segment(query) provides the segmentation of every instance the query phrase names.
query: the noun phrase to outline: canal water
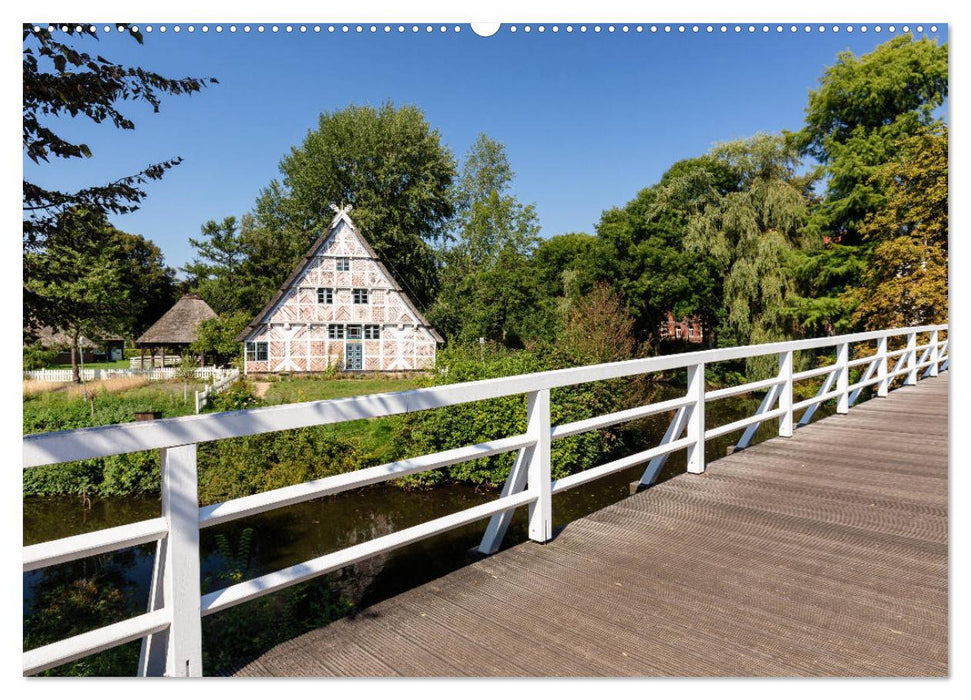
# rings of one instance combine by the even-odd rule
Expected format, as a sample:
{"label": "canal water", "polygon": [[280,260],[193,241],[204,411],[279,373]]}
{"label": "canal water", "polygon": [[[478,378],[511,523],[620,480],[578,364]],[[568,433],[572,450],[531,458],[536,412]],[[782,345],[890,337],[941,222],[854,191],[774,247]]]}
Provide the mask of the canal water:
{"label": "canal water", "polygon": [[[220,536],[235,550],[245,528],[253,528],[244,578],[258,576],[495,499],[499,492],[456,484],[425,491],[406,490],[389,482],[311,501],[201,531],[203,593],[227,585],[222,575],[230,565],[216,542]],[[321,577],[317,585],[327,586],[360,609],[439,577],[468,563],[470,553],[478,544],[487,522],[474,523]],[[160,504],[158,498],[96,498],[86,503],[76,496],[24,498],[24,545],[45,541],[160,516]],[[123,590],[141,608],[146,605],[156,545],[151,544],[24,574],[24,615],[30,615],[39,592],[52,583],[93,573],[99,566],[122,570],[127,580]],[[644,464],[553,496],[554,529],[630,496],[630,483],[640,478]],[[751,416],[757,408],[761,397],[733,397],[707,404],[706,423],[709,428]],[[636,436],[636,449],[648,449],[659,442],[674,412],[649,417],[630,425]],[[525,506],[517,510],[503,546],[512,546],[527,539]],[[735,433],[708,441],[705,458],[710,462],[723,456],[740,434]],[[660,482],[685,471],[684,450],[671,455],[659,478]],[[663,386],[650,398],[653,403],[684,394],[683,389]],[[756,442],[777,434],[777,419],[762,424]],[[817,412],[818,418],[832,411],[826,405]]]}

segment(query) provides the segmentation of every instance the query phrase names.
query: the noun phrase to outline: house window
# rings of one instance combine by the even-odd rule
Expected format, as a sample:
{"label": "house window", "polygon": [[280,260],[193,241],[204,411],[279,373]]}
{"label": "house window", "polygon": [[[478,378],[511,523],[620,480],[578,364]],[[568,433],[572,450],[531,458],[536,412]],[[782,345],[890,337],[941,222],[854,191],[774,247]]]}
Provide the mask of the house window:
{"label": "house window", "polygon": [[676,338],[679,339],[682,337],[682,328],[679,324],[675,329],[676,331]]}
{"label": "house window", "polygon": [[268,343],[264,341],[262,342],[246,342],[246,357],[247,361],[268,361]]}
{"label": "house window", "polygon": [[343,339],[345,336],[345,328],[343,324],[328,324],[328,339]]}
{"label": "house window", "polygon": [[327,288],[317,288],[317,302],[320,304],[333,304],[333,289]]}
{"label": "house window", "polygon": [[354,340],[360,340],[362,337],[362,327],[359,325],[347,325],[347,338]]}
{"label": "house window", "polygon": [[358,304],[367,304],[369,300],[369,291],[366,289],[353,289],[353,303]]}
{"label": "house window", "polygon": [[694,335],[694,328],[691,324],[688,327],[688,337],[693,337]]}
{"label": "house window", "polygon": [[374,324],[369,324],[364,326],[364,338],[371,340],[380,339],[380,325]]}
{"label": "house window", "polygon": [[350,262],[349,258],[345,257],[337,257],[336,260],[336,271],[349,271],[350,267]]}

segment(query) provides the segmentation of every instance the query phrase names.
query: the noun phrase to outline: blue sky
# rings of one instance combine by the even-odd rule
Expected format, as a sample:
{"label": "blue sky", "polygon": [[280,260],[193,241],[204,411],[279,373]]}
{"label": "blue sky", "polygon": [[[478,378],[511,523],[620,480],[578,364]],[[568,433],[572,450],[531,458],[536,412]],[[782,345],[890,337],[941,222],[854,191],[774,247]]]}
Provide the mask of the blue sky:
{"label": "blue sky", "polygon": [[[623,204],[653,182],[676,160],[701,154],[716,143],[767,131],[800,128],[808,92],[842,49],[864,54],[891,37],[889,32],[818,32],[743,32],[657,33],[575,31],[510,33],[506,24],[494,37],[478,37],[464,24],[461,32],[355,33],[291,33],[167,32],[146,34],[143,46],[114,32],[84,43],[88,51],[170,76],[215,76],[220,83],[190,97],[165,97],[158,115],[137,103],[124,107],[137,129],[126,132],[80,120],[63,120],[56,126],[63,135],[89,143],[95,156],[82,162],[57,160],[36,167],[25,159],[25,177],[44,185],[69,189],[105,182],[177,155],[185,161],[149,189],[140,211],[113,219],[118,228],[153,239],[172,266],[179,267],[193,257],[188,241],[206,220],[242,214],[251,208],[261,188],[278,175],[277,162],[316,125],[319,113],[352,104],[407,103],[419,106],[459,160],[480,131],[504,143],[517,175],[514,188],[521,201],[536,205],[544,237],[572,231],[592,232],[604,209]],[[943,23],[934,34],[925,26],[924,34],[947,41]]]}

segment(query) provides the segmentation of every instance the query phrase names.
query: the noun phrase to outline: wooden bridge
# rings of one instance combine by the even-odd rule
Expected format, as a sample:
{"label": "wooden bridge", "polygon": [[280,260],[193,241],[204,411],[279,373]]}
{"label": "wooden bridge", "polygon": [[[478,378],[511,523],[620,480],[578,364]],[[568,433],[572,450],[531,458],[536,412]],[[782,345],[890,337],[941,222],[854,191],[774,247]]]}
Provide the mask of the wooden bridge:
{"label": "wooden bridge", "polygon": [[240,669],[238,675],[351,676],[946,676],[947,672],[947,377],[942,376],[893,393],[888,399],[864,403],[849,416],[830,416],[788,438],[776,438],[712,463],[703,475],[683,474],[569,525],[546,545],[526,542],[277,647]]}
{"label": "wooden bridge", "polygon": [[[200,617],[465,524],[488,518],[479,562],[272,649],[238,670],[240,675],[474,676],[941,676],[947,674],[947,353],[946,325],[706,351],[363,397],[27,436],[24,440],[24,468],[146,449],[162,450],[162,514],[159,518],[24,548],[24,571],[157,540],[155,579],[146,614],[23,653],[27,675],[142,637],[141,675],[202,675]],[[499,499],[200,596],[198,536],[204,527],[400,476],[514,450],[518,456]],[[200,508],[196,496],[196,444],[202,441],[422,410],[525,393],[528,427],[524,434],[352,472]],[[559,425],[550,425],[550,389],[676,368],[687,368],[687,393],[682,397]],[[550,445],[553,440],[663,412],[675,414],[658,446],[560,479],[550,478]],[[637,465],[646,465],[639,494],[552,532],[552,494]],[[777,353],[780,371],[774,378],[713,390],[705,388],[705,364]],[[711,428],[705,421],[705,403],[750,392],[765,392],[754,416]],[[528,505],[530,542],[497,552],[514,509]],[[705,440],[740,431],[736,454],[705,465]],[[668,454],[685,449],[688,473],[651,487]],[[835,348],[835,362],[795,372],[794,354]],[[768,419],[778,419],[780,437],[749,448],[755,430]],[[821,378],[815,397],[795,402],[794,384]],[[831,399],[838,413],[810,424],[814,409]],[[879,397],[850,408],[870,385]]]}

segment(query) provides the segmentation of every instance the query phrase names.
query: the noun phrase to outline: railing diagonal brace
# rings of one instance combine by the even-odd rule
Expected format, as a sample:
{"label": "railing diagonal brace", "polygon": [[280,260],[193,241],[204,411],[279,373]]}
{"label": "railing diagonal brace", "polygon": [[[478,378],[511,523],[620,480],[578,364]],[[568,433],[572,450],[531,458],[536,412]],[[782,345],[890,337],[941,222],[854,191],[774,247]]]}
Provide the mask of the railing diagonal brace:
{"label": "railing diagonal brace", "polygon": [[[881,360],[881,357],[875,357],[873,361],[869,364],[865,373],[860,381],[865,382],[871,379],[875,373]],[[862,391],[865,387],[860,386],[851,392],[848,399],[849,406],[853,406]],[[829,390],[828,388],[823,391],[822,389],[819,395]],[[818,404],[816,404],[811,407],[814,410]],[[808,408],[806,412],[810,412]]]}
{"label": "railing diagonal brace", "polygon": [[[689,406],[683,406],[677,410],[659,444],[663,445],[679,440],[687,424]],[[653,484],[668,458],[669,454],[662,454],[651,459],[640,480],[640,487],[647,487]]]}
{"label": "railing diagonal brace", "polygon": [[[514,514],[514,508],[491,516],[485,532],[478,548],[479,553],[489,555],[494,554],[500,547]],[[526,489],[528,468],[535,446],[528,446],[519,450],[505,483],[501,495],[504,497],[518,493]]]}
{"label": "railing diagonal brace", "polygon": [[[833,370],[826,375],[826,378],[817,393],[817,397],[824,395],[830,391],[840,369],[838,366],[834,365]],[[798,426],[802,427],[809,424],[820,403],[814,403],[806,408],[798,422]],[[854,399],[851,396],[851,401]]]}
{"label": "railing diagonal brace", "polygon": [[[766,393],[755,414],[757,416],[765,413],[771,410],[781,393],[782,384],[775,384]],[[735,446],[735,451],[747,448],[763,421],[758,421],[747,427],[738,441]]]}

